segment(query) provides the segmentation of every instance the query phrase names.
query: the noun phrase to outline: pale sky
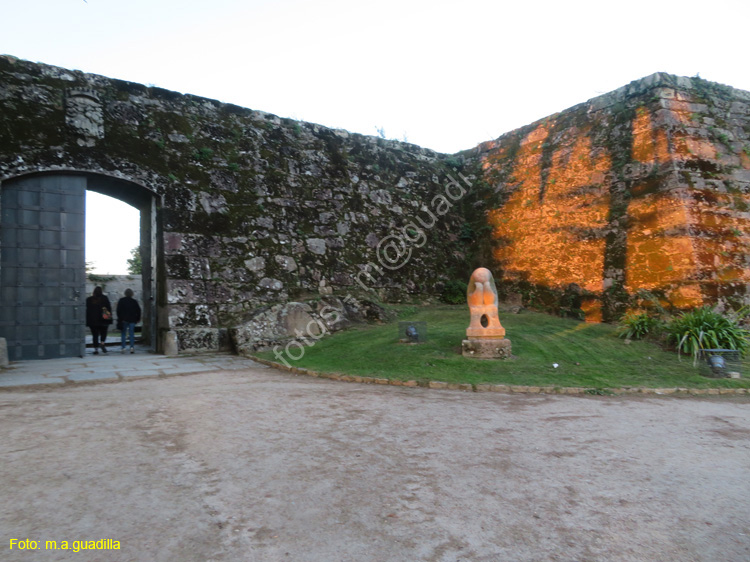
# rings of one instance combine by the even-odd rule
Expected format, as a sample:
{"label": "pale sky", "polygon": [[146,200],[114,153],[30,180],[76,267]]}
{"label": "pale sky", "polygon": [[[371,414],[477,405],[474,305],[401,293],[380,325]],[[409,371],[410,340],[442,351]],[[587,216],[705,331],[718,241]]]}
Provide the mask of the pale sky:
{"label": "pale sky", "polygon": [[131,256],[131,250],[140,245],[140,212],[134,207],[113,198],[91,191],[86,191],[86,253],[85,260],[92,265],[91,272],[99,274],[127,274],[127,261]]}
{"label": "pale sky", "polygon": [[[2,27],[0,53],[206,97],[301,120],[374,136],[381,127],[387,136],[448,153],[460,151],[658,71],[700,77],[750,91],[749,47],[746,28],[750,19],[750,4],[747,0],[681,1],[567,1],[408,0],[242,1],[220,0],[2,0]],[[119,255],[122,271],[132,246],[119,248],[116,230],[103,253]],[[91,238],[87,240],[87,260],[100,261],[100,250]]]}

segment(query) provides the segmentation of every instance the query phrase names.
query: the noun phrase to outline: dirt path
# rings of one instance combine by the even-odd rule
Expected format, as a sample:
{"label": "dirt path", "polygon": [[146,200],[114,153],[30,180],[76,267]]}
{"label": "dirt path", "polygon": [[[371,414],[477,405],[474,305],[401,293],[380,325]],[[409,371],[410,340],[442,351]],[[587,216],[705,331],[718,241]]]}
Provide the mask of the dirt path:
{"label": "dirt path", "polygon": [[[750,558],[750,399],[705,399],[504,395],[347,384],[259,370],[242,373],[221,373],[74,388],[0,394],[0,442],[2,446],[0,524],[1,560],[264,561],[666,561],[747,562]],[[117,539],[120,551],[46,551],[46,540],[74,541]],[[37,551],[9,550],[9,539],[39,540]]]}

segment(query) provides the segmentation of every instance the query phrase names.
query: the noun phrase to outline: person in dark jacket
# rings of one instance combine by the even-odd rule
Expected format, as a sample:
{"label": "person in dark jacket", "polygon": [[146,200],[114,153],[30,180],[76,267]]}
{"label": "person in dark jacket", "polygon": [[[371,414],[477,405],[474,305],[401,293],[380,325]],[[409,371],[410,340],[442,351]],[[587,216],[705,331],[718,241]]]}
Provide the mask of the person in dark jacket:
{"label": "person in dark jacket", "polygon": [[126,336],[129,335],[130,343],[130,353],[134,353],[134,332],[135,326],[141,319],[141,309],[137,301],[133,297],[133,291],[128,288],[125,292],[125,297],[119,299],[116,310],[118,321],[118,325],[121,330],[121,353],[125,353],[126,345]]}
{"label": "person in dark jacket", "polygon": [[99,347],[101,347],[103,354],[107,352],[105,344],[109,325],[113,323],[112,316],[112,310],[110,302],[107,296],[103,294],[101,287],[98,286],[94,288],[93,295],[86,299],[86,325],[90,328],[93,338],[94,354],[98,354]]}

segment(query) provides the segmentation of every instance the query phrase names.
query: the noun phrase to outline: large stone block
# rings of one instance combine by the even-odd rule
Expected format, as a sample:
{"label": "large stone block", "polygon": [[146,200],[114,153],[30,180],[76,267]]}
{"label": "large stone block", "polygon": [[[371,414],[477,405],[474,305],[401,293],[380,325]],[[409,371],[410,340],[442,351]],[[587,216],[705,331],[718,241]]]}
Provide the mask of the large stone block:
{"label": "large stone block", "polygon": [[164,355],[170,356],[174,356],[178,355],[179,351],[179,344],[177,335],[175,331],[170,330],[170,331],[165,332],[162,346]]}
{"label": "large stone block", "polygon": [[9,360],[7,346],[7,342],[5,338],[0,338],[0,368],[6,368],[9,364]]}
{"label": "large stone block", "polygon": [[177,339],[179,352],[197,353],[200,352],[218,352],[221,348],[221,335],[219,329],[211,328],[201,328],[197,329],[179,329],[168,332],[166,334],[175,333]]}

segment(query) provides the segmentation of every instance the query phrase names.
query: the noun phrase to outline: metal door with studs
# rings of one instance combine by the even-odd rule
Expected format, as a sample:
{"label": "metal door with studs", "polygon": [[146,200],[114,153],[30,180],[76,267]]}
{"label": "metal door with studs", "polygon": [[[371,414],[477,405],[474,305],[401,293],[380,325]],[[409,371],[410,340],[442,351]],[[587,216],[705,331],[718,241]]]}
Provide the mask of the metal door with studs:
{"label": "metal door with studs", "polygon": [[9,359],[13,361],[83,356],[85,349],[85,197],[87,181],[85,177],[58,175],[54,176],[30,176],[5,182],[0,187],[0,336],[6,339]]}

